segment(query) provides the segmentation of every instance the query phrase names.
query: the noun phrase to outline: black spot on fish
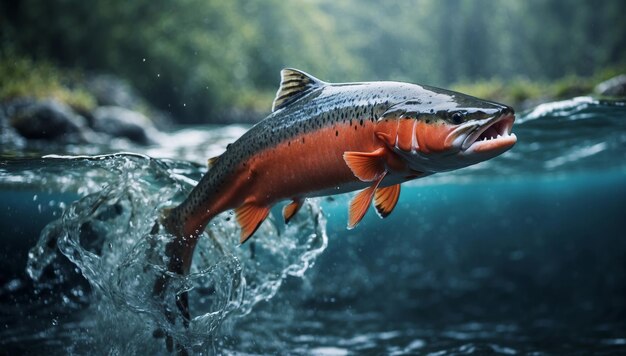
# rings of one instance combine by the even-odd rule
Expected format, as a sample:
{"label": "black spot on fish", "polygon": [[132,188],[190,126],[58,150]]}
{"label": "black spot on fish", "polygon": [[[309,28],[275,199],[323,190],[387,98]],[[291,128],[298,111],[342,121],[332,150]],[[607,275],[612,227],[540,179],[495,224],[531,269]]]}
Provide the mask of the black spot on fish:
{"label": "black spot on fish", "polygon": [[362,118],[360,121],[360,125],[363,126],[364,122]]}
{"label": "black spot on fish", "polygon": [[338,136],[338,130],[336,130],[336,136]]}
{"label": "black spot on fish", "polygon": [[302,138],[302,143],[304,144],[305,143],[305,139],[303,136]]}

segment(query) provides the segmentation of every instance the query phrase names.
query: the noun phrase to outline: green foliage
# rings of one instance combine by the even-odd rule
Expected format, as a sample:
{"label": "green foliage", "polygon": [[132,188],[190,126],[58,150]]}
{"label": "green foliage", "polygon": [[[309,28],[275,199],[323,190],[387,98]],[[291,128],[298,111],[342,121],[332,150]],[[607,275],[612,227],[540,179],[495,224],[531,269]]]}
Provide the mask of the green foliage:
{"label": "green foliage", "polygon": [[557,80],[542,80],[532,81],[527,78],[517,77],[505,80],[501,78],[497,79],[483,80],[453,84],[450,89],[479,97],[509,104],[518,109],[525,109],[530,104],[542,101],[564,99],[582,95],[590,95],[597,84],[619,74],[626,73],[626,66],[612,66],[601,69],[590,76],[583,76],[569,75]]}
{"label": "green foliage", "polygon": [[75,71],[62,71],[49,63],[44,61],[36,63],[31,60],[13,55],[0,53],[0,97],[0,101],[8,100],[18,97],[32,97],[40,99],[53,98],[65,103],[78,110],[90,111],[95,105],[95,99],[86,91],[75,84],[79,81],[81,74]]}
{"label": "green foliage", "polygon": [[[0,48],[14,48],[25,57],[48,60],[60,66],[80,68],[85,71],[111,72],[128,80],[153,104],[188,122],[221,122],[233,110],[268,110],[279,79],[279,70],[284,67],[300,68],[328,81],[399,80],[442,86],[454,83],[490,82],[489,78],[510,83],[512,78],[529,78],[503,88],[508,97],[520,100],[543,95],[542,90],[529,83],[540,81],[547,83],[567,75],[589,76],[607,66],[624,64],[626,56],[626,24],[623,20],[626,2],[619,0],[596,1],[590,0],[499,0],[391,0],[387,1],[341,0],[288,1],[276,0],[134,0],[23,0],[0,2]],[[589,84],[571,82],[558,90],[561,96],[576,86],[576,92],[587,89]],[[494,85],[483,84],[486,92]]]}
{"label": "green foliage", "polygon": [[526,100],[535,100],[543,97],[552,96],[547,86],[543,83],[532,82],[527,79],[521,78],[515,78],[517,79],[505,81],[501,79],[482,80],[471,83],[463,83],[451,85],[453,90],[469,94],[474,96],[508,104],[517,107]]}

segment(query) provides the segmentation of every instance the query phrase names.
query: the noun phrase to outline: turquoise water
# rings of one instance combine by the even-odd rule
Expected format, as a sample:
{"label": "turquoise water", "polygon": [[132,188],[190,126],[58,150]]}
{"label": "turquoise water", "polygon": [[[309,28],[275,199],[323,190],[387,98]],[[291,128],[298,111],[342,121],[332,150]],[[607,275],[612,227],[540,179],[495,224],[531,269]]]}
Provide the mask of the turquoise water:
{"label": "turquoise water", "polygon": [[348,195],[312,200],[287,228],[282,224],[278,207],[249,245],[237,246],[237,228],[227,212],[213,222],[198,248],[192,275],[174,280],[172,294],[189,289],[193,319],[189,329],[169,324],[151,293],[152,283],[163,267],[162,249],[169,236],[150,233],[159,209],[181,200],[206,169],[205,158],[214,156],[246,130],[241,126],[187,128],[163,137],[159,147],[139,148],[117,141],[105,147],[30,145],[22,147],[3,146],[0,164],[0,194],[4,203],[0,220],[4,243],[0,255],[0,349],[9,353],[165,353],[165,342],[152,336],[155,329],[164,327],[182,344],[196,353],[375,354],[613,354],[626,352],[626,104],[584,98],[546,104],[519,115],[514,130],[520,140],[512,150],[494,160],[454,172],[431,176],[404,186],[397,208],[383,221],[371,211],[355,230],[346,230]]}

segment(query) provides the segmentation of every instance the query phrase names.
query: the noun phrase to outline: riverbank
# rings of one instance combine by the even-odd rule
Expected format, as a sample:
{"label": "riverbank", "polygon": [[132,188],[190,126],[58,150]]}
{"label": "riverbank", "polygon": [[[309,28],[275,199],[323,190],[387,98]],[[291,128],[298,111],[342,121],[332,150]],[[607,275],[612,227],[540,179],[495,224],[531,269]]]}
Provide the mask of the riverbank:
{"label": "riverbank", "polygon": [[[167,112],[157,109],[158,103],[148,103],[127,80],[112,75],[86,72],[74,69],[63,69],[45,61],[35,61],[22,57],[4,55],[0,60],[0,141],[40,140],[61,143],[94,144],[105,143],[112,139],[121,139],[144,145],[153,144],[161,131],[171,128],[176,122]],[[600,70],[591,77],[570,76],[554,81],[537,82],[522,77],[511,80],[495,79],[469,83],[452,84],[449,89],[511,105],[519,112],[542,103],[584,95],[624,97],[626,93],[626,76],[618,74],[626,73],[626,69],[617,67]],[[273,92],[245,92],[228,108],[221,110],[222,115],[198,119],[204,123],[213,124],[236,123],[254,123],[266,116],[270,108]]]}

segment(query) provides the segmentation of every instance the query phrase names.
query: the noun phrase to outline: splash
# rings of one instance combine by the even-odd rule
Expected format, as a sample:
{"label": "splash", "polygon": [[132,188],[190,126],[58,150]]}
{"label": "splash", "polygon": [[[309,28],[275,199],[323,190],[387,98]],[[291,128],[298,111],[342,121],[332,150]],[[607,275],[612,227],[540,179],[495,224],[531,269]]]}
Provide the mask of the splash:
{"label": "splash", "polygon": [[[197,166],[130,154],[118,154],[93,157],[48,157],[62,166],[71,167],[71,172],[63,183],[66,187],[74,182],[81,187],[82,198],[70,205],[59,219],[50,223],[42,232],[38,243],[30,250],[27,271],[35,281],[41,280],[43,272],[55,259],[67,257],[92,287],[92,301],[85,316],[92,318],[89,335],[72,348],[76,350],[97,348],[112,353],[161,352],[165,344],[152,337],[154,330],[163,330],[186,348],[201,351],[218,347],[220,338],[227,336],[229,327],[239,318],[248,314],[257,302],[272,299],[287,276],[301,277],[327,245],[326,223],[318,202],[314,200],[307,202],[289,225],[275,224],[272,216],[259,228],[252,243],[242,246],[238,245],[239,228],[228,212],[216,217],[210,224],[197,246],[191,273],[187,276],[171,275],[166,300],[161,300],[152,294],[154,281],[164,273],[167,259],[164,255],[164,247],[173,237],[154,225],[161,210],[182,200],[195,184],[202,172]],[[175,297],[188,291],[193,318],[188,327],[171,323],[165,316],[165,309],[175,310]]]}

